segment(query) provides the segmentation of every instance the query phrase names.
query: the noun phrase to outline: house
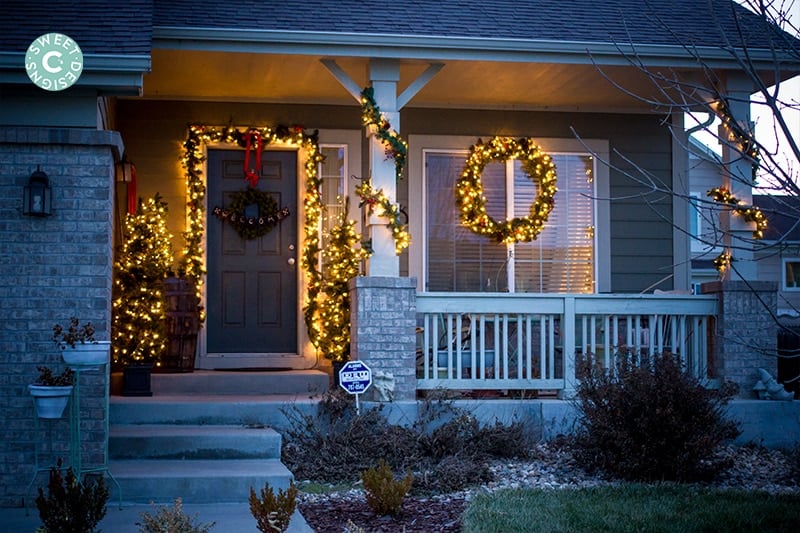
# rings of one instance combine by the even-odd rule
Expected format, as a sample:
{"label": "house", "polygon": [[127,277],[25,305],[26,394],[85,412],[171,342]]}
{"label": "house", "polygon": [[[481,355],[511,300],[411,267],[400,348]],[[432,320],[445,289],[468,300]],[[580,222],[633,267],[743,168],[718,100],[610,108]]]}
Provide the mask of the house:
{"label": "house", "polygon": [[[32,418],[24,387],[37,362],[58,360],[48,341],[51,324],[73,313],[109,332],[113,252],[129,197],[161,195],[169,206],[169,226],[176,255],[201,284],[207,319],[198,341],[197,369],[308,369],[322,364],[303,318],[318,280],[316,247],[344,205],[373,250],[362,276],[351,281],[352,354],[393,378],[395,399],[414,399],[417,390],[435,387],[569,390],[574,384],[574,354],[592,352],[610,358],[619,345],[680,351],[698,375],[752,382],[752,368],[769,362],[721,345],[714,360],[708,354],[710,324],[742,331],[726,301],[753,297],[732,283],[715,286],[713,295],[686,296],[691,282],[688,202],[656,193],[632,177],[639,170],[682,192],[688,163],[682,114],[649,104],[658,91],[631,59],[690,78],[699,75],[697,54],[717,71],[724,92],[751,94],[736,60],[720,48],[720,34],[736,40],[741,17],[754,63],[770,77],[775,61],[767,32],[751,14],[729,1],[651,3],[623,0],[605,2],[417,1],[373,8],[360,2],[274,2],[104,1],[31,3],[9,0],[0,26],[0,283],[2,298],[3,395],[10,402],[0,472],[3,504],[15,504],[29,473]],[[258,238],[242,237],[222,213],[234,203],[256,221],[254,207],[265,195],[247,196],[248,184],[268,192],[285,215]],[[37,168],[47,174],[52,195],[52,217],[30,217],[21,212],[23,189]],[[31,44],[50,32],[69,36],[39,43],[82,50],[81,76],[63,74],[59,56],[25,58]],[[137,181],[119,181],[119,162],[135,162]],[[477,167],[455,195],[471,150]],[[767,335],[770,322],[747,319],[755,335]],[[800,70],[798,60],[780,57],[786,76]],[[356,189],[365,183],[368,208],[361,209]],[[458,218],[457,204],[472,215],[464,224]],[[556,172],[555,191],[547,170],[552,161]],[[735,112],[746,118],[749,106],[740,102]],[[502,226],[503,219],[522,218],[520,225]],[[531,243],[518,239],[527,231],[538,235]],[[485,214],[473,203],[485,196]],[[102,435],[102,415],[93,420]],[[539,165],[523,165],[519,155]]]}

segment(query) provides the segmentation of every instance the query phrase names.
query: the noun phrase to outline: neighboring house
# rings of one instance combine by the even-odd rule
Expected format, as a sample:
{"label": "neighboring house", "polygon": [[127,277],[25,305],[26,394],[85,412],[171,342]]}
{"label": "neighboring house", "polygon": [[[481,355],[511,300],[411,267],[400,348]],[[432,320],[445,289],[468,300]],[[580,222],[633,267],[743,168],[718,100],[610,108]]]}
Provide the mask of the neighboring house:
{"label": "neighboring house", "polygon": [[[793,318],[800,316],[800,221],[800,199],[792,195],[752,194],[752,204],[760,209],[767,216],[768,224],[763,238],[756,244],[752,262],[755,266],[756,280],[775,282],[778,288],[777,312],[780,317]],[[718,279],[719,275],[712,261],[722,250],[722,233],[718,210],[711,210],[707,192],[722,183],[721,155],[690,136],[689,145],[689,192],[692,202],[689,211],[689,224],[692,273],[690,278],[696,293],[700,284]]]}
{"label": "neighboring house", "polygon": [[[302,265],[317,232],[307,183],[318,167],[306,161],[319,150],[323,226],[342,208],[336,199],[343,196],[374,252],[363,277],[353,281],[353,354],[396,378],[395,399],[413,399],[416,389],[438,387],[570,390],[574,383],[574,353],[592,352],[609,357],[619,344],[684,352],[698,374],[748,381],[752,363],[741,365],[740,375],[725,366],[725,351],[708,366],[706,329],[717,303],[715,297],[686,297],[691,281],[687,202],[656,194],[627,175],[638,167],[682,192],[688,161],[682,116],[628,95],[609,80],[647,98],[655,89],[623,55],[688,76],[699,72],[690,50],[709,60],[729,89],[749,93],[736,61],[719,50],[720,34],[739,38],[733,16],[744,17],[751,57],[769,74],[775,61],[758,21],[739,6],[723,0],[643,3],[635,0],[552,2],[422,0],[377,7],[354,1],[213,2],[167,1],[5,2],[0,27],[0,260],[2,394],[10,403],[0,466],[1,502],[11,504],[28,472],[31,417],[24,386],[38,361],[58,361],[47,339],[52,324],[72,314],[91,320],[107,335],[110,324],[112,256],[131,183],[114,182],[123,156],[137,165],[136,196],[162,195],[169,205],[169,222],[178,259],[184,247],[184,231],[198,239],[190,252],[209,270],[203,290],[207,321],[201,335],[196,366],[207,369],[244,367],[311,368],[319,362],[302,318],[313,276]],[[535,139],[556,163],[557,187],[549,220],[535,242],[499,244],[467,230],[457,219],[455,187],[471,145],[494,136]],[[289,210],[289,217],[261,239],[243,240],[211,211],[228,206],[244,188],[245,149],[224,140],[226,125],[238,130],[284,126],[264,151],[259,186]],[[51,32],[67,34],[81,46],[86,66],[76,86],[54,93],[34,86],[24,70],[26,48],[39,36]],[[526,215],[538,191],[518,161],[488,165],[481,174],[489,214],[498,220]],[[412,245],[398,256],[385,218],[359,210],[355,177],[368,180],[407,212]],[[395,131],[409,142],[403,177],[396,182],[395,163],[375,136],[365,136],[359,92],[368,86]],[[37,165],[50,177],[53,216],[39,219],[21,214],[22,190]],[[188,177],[181,158],[200,156]],[[800,70],[797,60],[784,64],[787,76]],[[187,138],[196,141],[196,155],[184,153]]]}

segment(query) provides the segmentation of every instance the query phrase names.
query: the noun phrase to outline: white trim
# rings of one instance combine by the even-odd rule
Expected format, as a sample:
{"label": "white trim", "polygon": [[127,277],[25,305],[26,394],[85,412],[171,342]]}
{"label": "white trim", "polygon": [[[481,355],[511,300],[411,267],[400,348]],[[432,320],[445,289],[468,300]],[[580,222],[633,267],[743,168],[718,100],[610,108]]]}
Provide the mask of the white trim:
{"label": "white trim", "polygon": [[[153,26],[153,49],[169,49],[269,53],[284,53],[306,55],[395,58],[400,59],[419,59],[429,61],[464,60],[479,60],[571,64],[631,66],[631,56],[640,64],[647,66],[665,66],[697,68],[697,56],[710,68],[741,68],[727,49],[719,47],[692,47],[690,51],[685,46],[632,43],[605,43],[582,41],[499,38],[430,36],[371,33],[358,33],[159,26]],[[775,55],[768,49],[751,49],[748,53],[756,68],[774,69]]]}
{"label": "white trim", "polygon": [[787,269],[787,263],[800,263],[800,257],[783,257],[781,261],[781,291],[792,292],[796,292],[800,291],[800,279],[795,281],[795,286],[791,287],[787,285],[786,273]]}

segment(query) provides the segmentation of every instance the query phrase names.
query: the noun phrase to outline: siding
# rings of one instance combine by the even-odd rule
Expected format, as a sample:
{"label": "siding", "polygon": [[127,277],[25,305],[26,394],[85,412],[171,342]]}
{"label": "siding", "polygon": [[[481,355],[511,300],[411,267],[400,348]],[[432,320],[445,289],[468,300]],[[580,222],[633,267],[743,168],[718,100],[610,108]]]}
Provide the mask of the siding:
{"label": "siding", "polygon": [[[663,195],[647,195],[648,189],[624,174],[632,168],[617,152],[653,173],[656,178],[667,183],[671,180],[671,140],[668,130],[660,124],[664,117],[620,114],[597,114],[406,108],[401,114],[401,134],[462,135],[487,138],[492,135],[573,138],[572,127],[583,138],[609,139],[613,169],[610,173],[611,209],[611,288],[613,292],[640,292],[672,272],[672,255],[671,198]],[[120,100],[117,107],[117,124],[127,147],[129,157],[137,164],[140,197],[160,192],[170,205],[169,226],[175,238],[175,252],[183,248],[180,236],[185,218],[184,197],[184,179],[179,160],[188,123],[251,125],[301,124],[310,129],[360,129],[360,112],[358,106],[308,106]],[[399,185],[398,200],[407,205],[408,182],[404,179]],[[363,175],[367,172],[366,151],[362,149]],[[664,289],[672,288],[671,278],[657,287]],[[401,269],[404,274],[408,271],[403,259]],[[413,217],[415,206],[409,206],[409,215]]]}

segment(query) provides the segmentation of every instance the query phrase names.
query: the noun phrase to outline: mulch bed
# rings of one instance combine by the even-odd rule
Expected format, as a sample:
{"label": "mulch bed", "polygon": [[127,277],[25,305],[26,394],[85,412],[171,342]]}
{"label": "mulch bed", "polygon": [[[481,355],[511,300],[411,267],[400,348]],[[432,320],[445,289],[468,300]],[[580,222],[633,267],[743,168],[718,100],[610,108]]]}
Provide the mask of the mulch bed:
{"label": "mulch bed", "polygon": [[310,527],[318,533],[342,533],[349,521],[366,533],[392,533],[396,532],[417,533],[440,533],[461,531],[461,516],[465,508],[465,499],[453,498],[439,500],[408,498],[404,501],[401,514],[396,517],[375,515],[362,498],[333,500],[299,503],[298,508]]}

